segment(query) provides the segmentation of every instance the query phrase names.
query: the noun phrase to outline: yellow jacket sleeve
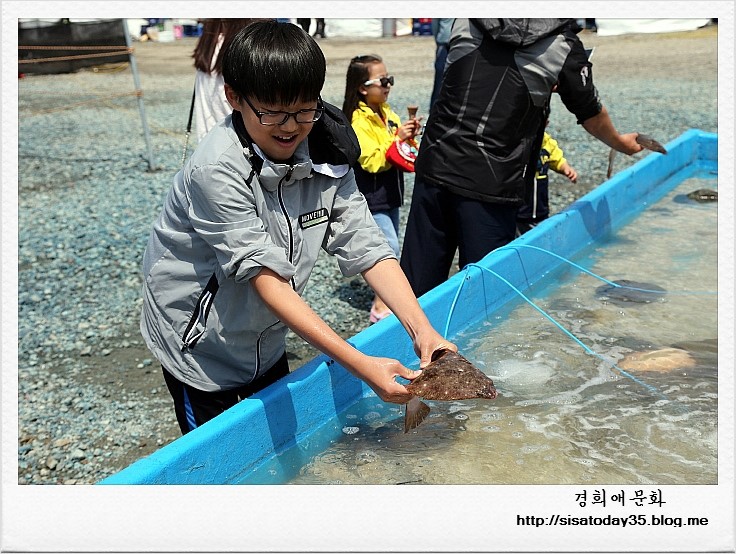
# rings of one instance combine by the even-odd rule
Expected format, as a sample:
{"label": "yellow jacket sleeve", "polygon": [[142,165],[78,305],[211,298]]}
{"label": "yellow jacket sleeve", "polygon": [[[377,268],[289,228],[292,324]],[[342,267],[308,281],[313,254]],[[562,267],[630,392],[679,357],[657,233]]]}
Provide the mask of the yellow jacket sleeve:
{"label": "yellow jacket sleeve", "polygon": [[543,138],[542,149],[546,150],[549,154],[549,168],[556,172],[559,172],[561,166],[566,162],[563,151],[558,145],[557,141],[551,137],[548,133],[545,132]]}
{"label": "yellow jacket sleeve", "polygon": [[393,166],[386,158],[386,153],[395,139],[395,131],[401,123],[399,116],[392,111],[387,103],[382,105],[382,110],[387,122],[393,123],[396,127],[390,127],[370,108],[366,104],[361,102],[358,107],[353,113],[351,123],[359,142],[361,151],[358,161],[362,169],[370,173],[378,173],[389,169]]}

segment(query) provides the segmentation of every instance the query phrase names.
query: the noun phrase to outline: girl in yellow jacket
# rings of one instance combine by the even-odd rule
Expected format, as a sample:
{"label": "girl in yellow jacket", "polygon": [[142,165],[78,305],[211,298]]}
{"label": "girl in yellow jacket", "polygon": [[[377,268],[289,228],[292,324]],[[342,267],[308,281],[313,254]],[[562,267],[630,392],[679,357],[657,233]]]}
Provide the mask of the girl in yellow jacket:
{"label": "girl in yellow jacket", "polygon": [[[403,173],[413,170],[413,159],[418,151],[414,139],[420,128],[420,119],[413,117],[402,123],[399,116],[393,111],[387,101],[394,79],[388,72],[382,58],[377,55],[365,55],[353,58],[348,66],[343,111],[350,121],[359,141],[361,153],[354,170],[358,188],[366,198],[371,213],[398,257],[399,253],[399,209],[403,202],[404,186]],[[370,321],[375,322],[391,314],[384,302],[376,295],[371,310]]]}

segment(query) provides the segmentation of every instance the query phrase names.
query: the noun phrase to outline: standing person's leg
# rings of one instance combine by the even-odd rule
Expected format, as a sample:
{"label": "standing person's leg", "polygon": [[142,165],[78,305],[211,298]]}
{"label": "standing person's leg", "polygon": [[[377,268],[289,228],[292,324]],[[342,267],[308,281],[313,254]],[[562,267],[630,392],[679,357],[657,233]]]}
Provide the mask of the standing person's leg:
{"label": "standing person's leg", "polygon": [[460,270],[469,263],[474,263],[479,261],[486,255],[495,249],[505,245],[516,238],[516,215],[519,207],[502,204],[487,203],[463,197],[455,196],[455,203],[458,225],[459,265]]}
{"label": "standing person's leg", "polygon": [[222,413],[242,400],[268,386],[289,373],[289,367],[286,352],[279,361],[254,382],[249,385],[227,390],[211,392],[202,391],[180,381],[164,368],[162,368],[167,387],[174,401],[175,414],[182,434],[186,434]]}
{"label": "standing person's leg", "polygon": [[[393,209],[376,211],[372,213],[374,219],[386,238],[388,243],[398,258],[400,251],[398,235],[399,221],[399,207]],[[392,312],[379,296],[375,295],[372,306],[369,319],[371,323],[375,323],[391,314]]]}
{"label": "standing person's leg", "polygon": [[399,212],[399,208],[394,208],[389,210],[383,210],[372,212],[373,217],[379,227],[388,241],[389,245],[395,253],[398,259],[400,252],[398,234]]}
{"label": "standing person's leg", "polygon": [[410,210],[405,231],[400,264],[416,296],[420,296],[447,280],[457,246],[455,217],[451,207],[450,197],[454,196],[443,188],[427,184],[417,176],[415,180]]}

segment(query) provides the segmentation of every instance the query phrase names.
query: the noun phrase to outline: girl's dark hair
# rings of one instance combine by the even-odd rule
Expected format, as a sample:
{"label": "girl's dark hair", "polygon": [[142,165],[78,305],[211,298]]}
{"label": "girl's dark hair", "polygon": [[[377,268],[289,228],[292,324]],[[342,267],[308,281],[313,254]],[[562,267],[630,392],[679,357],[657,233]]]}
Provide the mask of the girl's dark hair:
{"label": "girl's dark hair", "polygon": [[354,57],[350,62],[346,76],[346,84],[344,100],[342,110],[350,122],[353,113],[357,108],[359,103],[362,99],[359,89],[364,82],[369,79],[370,72],[369,68],[370,64],[379,63],[383,61],[380,56],[373,54]]}
{"label": "girl's dark hair", "polygon": [[326,61],[323,53],[314,39],[300,27],[291,23],[284,23],[273,20],[262,20],[254,22],[238,32],[223,55],[222,73],[224,80],[237,94],[269,104],[291,104],[297,102],[309,102],[317,100],[324,84],[326,72]]}
{"label": "girl's dark hair", "polygon": [[[194,65],[197,70],[207,73],[213,72],[218,73],[222,73],[222,54],[230,43],[238,31],[257,20],[254,19],[229,19],[207,19],[203,20],[203,31],[196,45],[192,55],[194,61]],[[217,59],[213,60],[216,48],[220,35],[223,35],[223,43],[219,53]]]}

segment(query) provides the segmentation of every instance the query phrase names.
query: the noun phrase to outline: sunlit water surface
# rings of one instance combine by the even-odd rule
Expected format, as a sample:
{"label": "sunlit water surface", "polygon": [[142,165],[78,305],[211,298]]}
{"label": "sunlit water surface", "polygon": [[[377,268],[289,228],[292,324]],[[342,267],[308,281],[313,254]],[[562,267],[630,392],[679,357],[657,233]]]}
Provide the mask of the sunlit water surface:
{"label": "sunlit water surface", "polygon": [[[403,434],[403,407],[383,403],[376,396],[365,397],[304,442],[250,474],[242,483],[271,482],[275,475],[290,474],[292,484],[712,484],[717,481],[717,203],[697,203],[684,198],[685,193],[702,188],[716,189],[716,179],[690,178],[576,263],[608,281],[628,280],[663,288],[667,293],[645,295],[647,302],[616,302],[596,291],[606,283],[571,266],[546,287],[529,290],[526,296],[587,347],[588,351],[526,301],[453,338],[462,353],[493,379],[499,392],[498,399],[429,403],[432,413],[416,430]],[[662,371],[623,370],[619,368],[625,355],[674,346],[690,352],[691,362]]]}

